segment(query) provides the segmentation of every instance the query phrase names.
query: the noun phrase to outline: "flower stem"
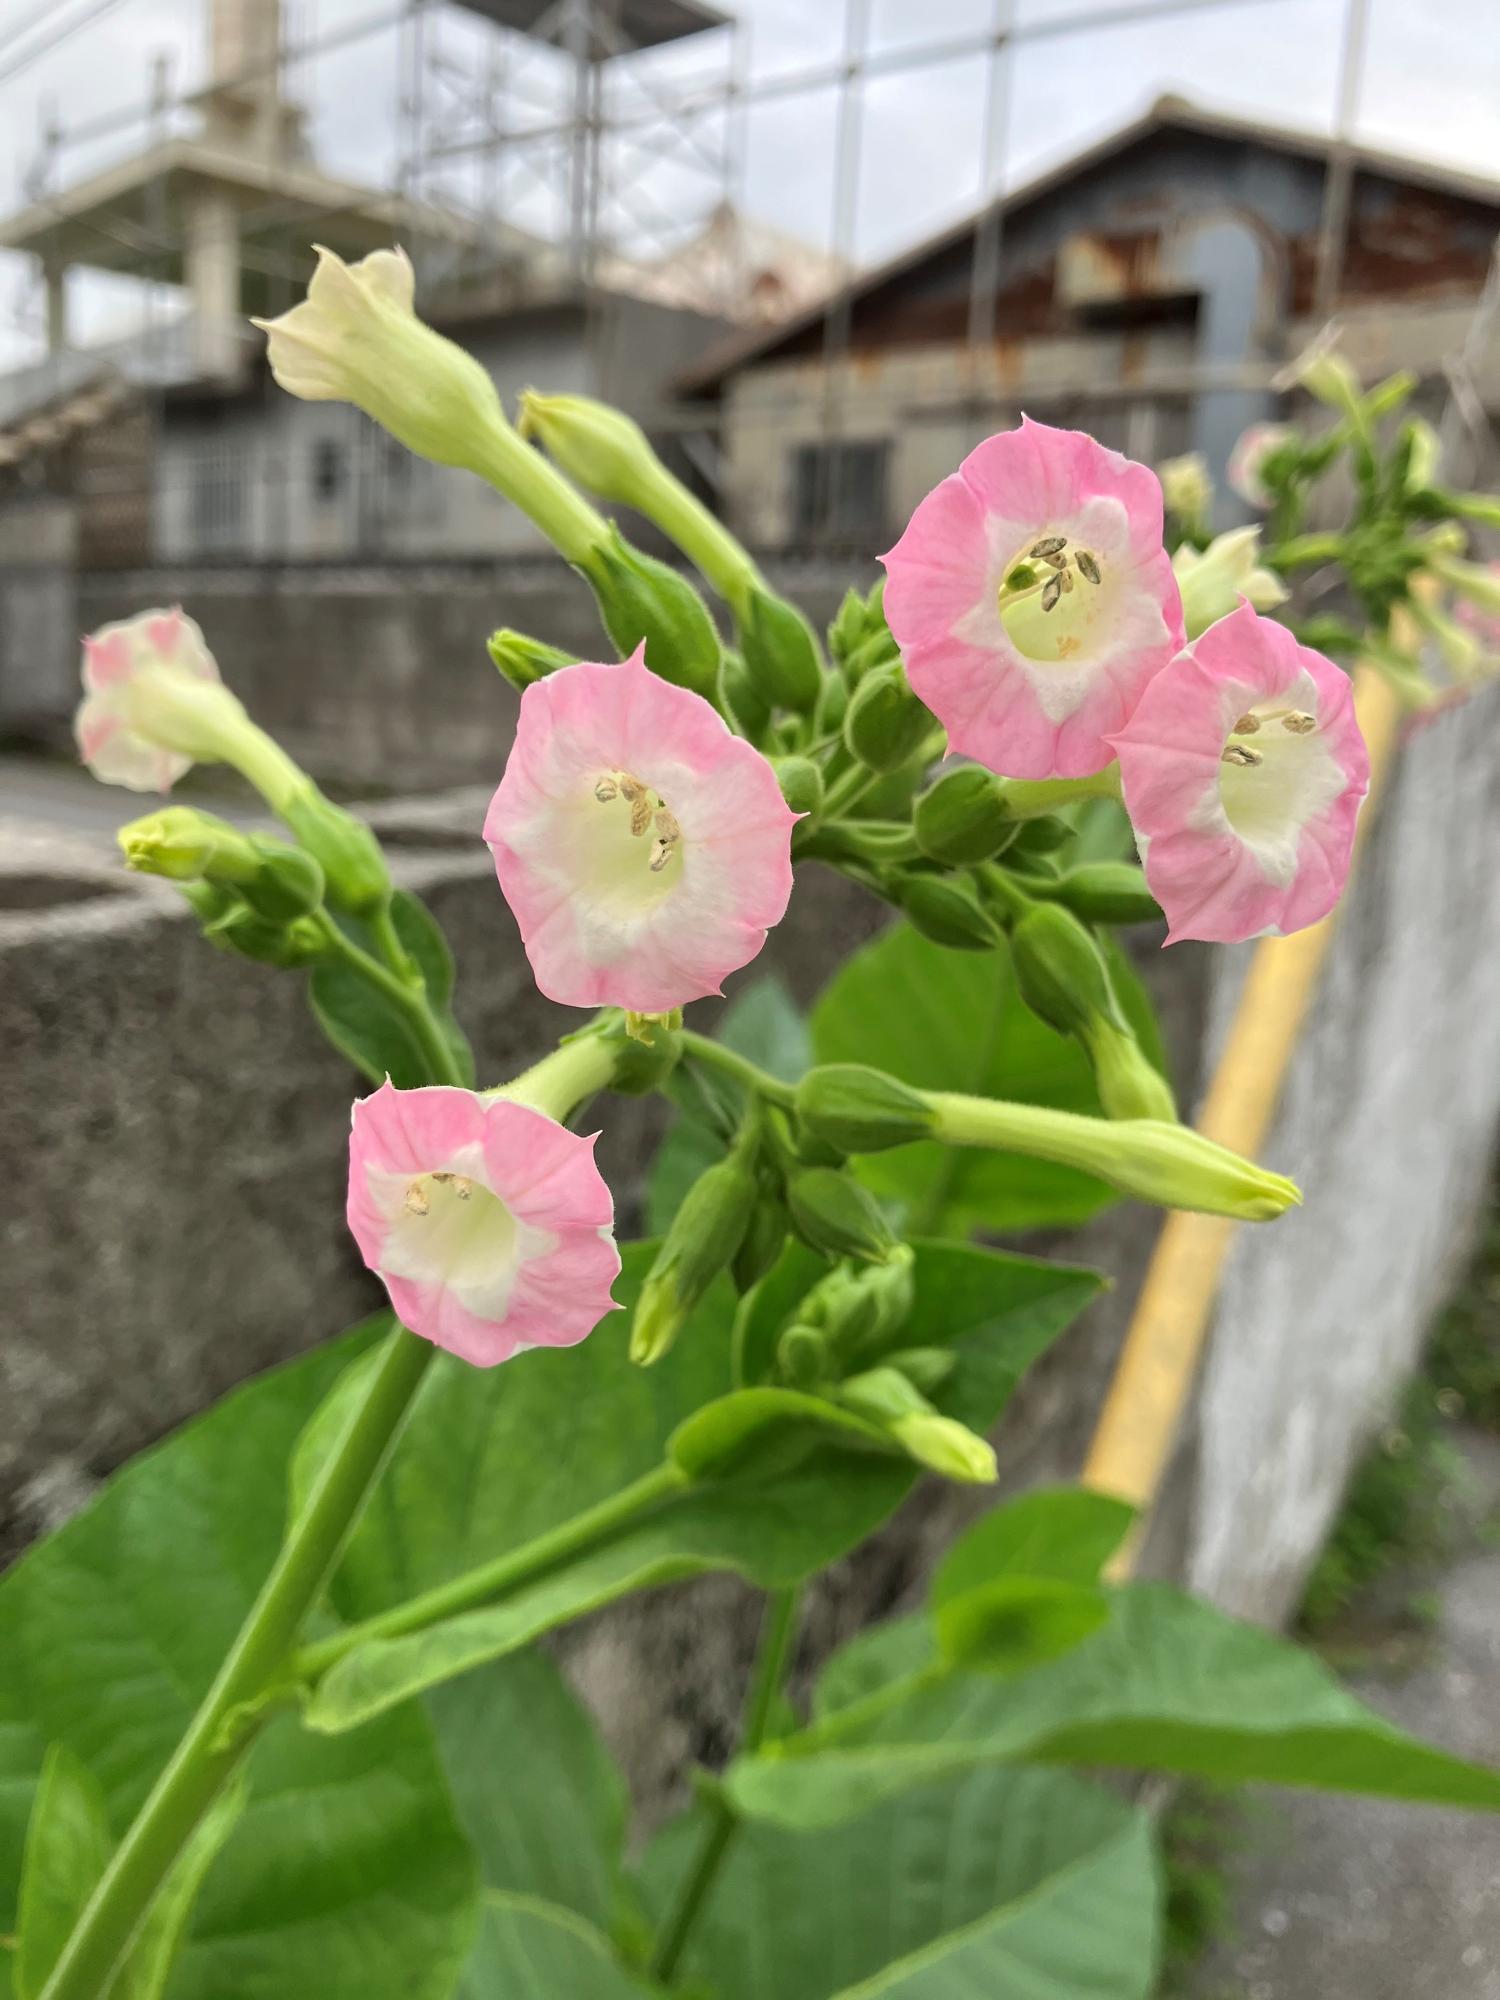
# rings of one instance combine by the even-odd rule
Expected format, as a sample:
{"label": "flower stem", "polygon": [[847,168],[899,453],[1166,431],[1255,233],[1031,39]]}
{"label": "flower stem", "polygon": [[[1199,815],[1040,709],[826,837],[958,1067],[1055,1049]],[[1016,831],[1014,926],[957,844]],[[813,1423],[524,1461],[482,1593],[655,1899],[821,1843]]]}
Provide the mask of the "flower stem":
{"label": "flower stem", "polygon": [[683,1029],[680,1037],[684,1054],[711,1068],[717,1069],[747,1090],[779,1106],[790,1107],[794,1100],[794,1089],[733,1050],[693,1031]]}
{"label": "flower stem", "polygon": [[1101,772],[1080,778],[1034,780],[1006,780],[1001,788],[1006,811],[1014,818],[1026,819],[1044,816],[1073,803],[1098,798],[1120,799],[1120,778],[1118,764],[1112,763]]}
{"label": "flower stem", "polygon": [[369,1641],[401,1637],[488,1604],[597,1547],[683,1491],[690,1480],[674,1461],[667,1461],[602,1502],[502,1556],[303,1650],[294,1663],[296,1675],[311,1685],[347,1655]]}
{"label": "flower stem", "polygon": [[[664,1985],[673,1977],[693,1929],[706,1904],[739,1825],[738,1816],[721,1791],[715,1793],[709,1808],[709,1818],[699,1850],[662,1925],[649,1964],[649,1972]],[[793,1587],[768,1596],[759,1654],[748,1697],[740,1754],[754,1754],[765,1741],[774,1707],[790,1663],[797,1627],[800,1593]]]}
{"label": "flower stem", "polygon": [[[371,985],[384,994],[406,1014],[419,1039],[434,1082],[465,1087],[467,1082],[459,1067],[455,1054],[432,1010],[421,974],[414,969],[406,976],[381,963],[357,945],[325,911],[319,913],[328,948]],[[402,957],[406,957],[392,928],[389,933],[390,946]]]}
{"label": "flower stem", "polygon": [[243,1627],[181,1741],[111,1860],[46,1982],[39,2000],[98,2000],[188,1837],[247,1749],[259,1724],[251,1717],[235,1728],[235,1714],[267,1689],[284,1665],[302,1620],[319,1595],[393,1443],[436,1349],[399,1327],[389,1341],[371,1385],[290,1533]]}

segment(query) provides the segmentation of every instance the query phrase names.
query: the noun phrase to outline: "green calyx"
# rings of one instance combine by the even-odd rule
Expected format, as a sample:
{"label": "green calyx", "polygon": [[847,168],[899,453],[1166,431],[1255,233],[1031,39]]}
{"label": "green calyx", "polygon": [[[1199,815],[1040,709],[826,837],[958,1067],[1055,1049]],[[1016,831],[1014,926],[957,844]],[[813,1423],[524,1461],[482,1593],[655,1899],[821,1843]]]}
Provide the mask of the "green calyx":
{"label": "green calyx", "polygon": [[722,650],[718,633],[704,601],[692,584],[669,564],[630,546],[613,524],[606,542],[587,551],[576,564],[593,588],[607,632],[623,659],[644,643],[647,666],[661,678],[712,699],[717,691]]}
{"label": "green calyx", "polygon": [[835,1167],[813,1166],[794,1171],[787,1180],[787,1204],[794,1228],[809,1246],[831,1258],[850,1258],[869,1263],[885,1263],[898,1249],[898,1241],[874,1197],[848,1174]]}
{"label": "green calyx", "polygon": [[645,1281],[631,1324],[630,1359],[642,1367],[651,1365],[666,1355],[698,1301],[740,1250],[758,1191],[753,1167],[733,1156],[708,1168],[694,1184],[682,1202]]}
{"label": "green calyx", "polygon": [[843,722],[843,737],[850,754],[869,769],[883,774],[895,771],[915,753],[934,726],[931,714],[910,690],[904,669],[896,660],[865,675],[854,689]]}
{"label": "green calyx", "polygon": [[922,1095],[884,1072],[859,1064],[831,1064],[815,1067],[804,1075],[796,1089],[794,1108],[799,1123],[844,1155],[878,1151],[930,1136],[934,1117]]}

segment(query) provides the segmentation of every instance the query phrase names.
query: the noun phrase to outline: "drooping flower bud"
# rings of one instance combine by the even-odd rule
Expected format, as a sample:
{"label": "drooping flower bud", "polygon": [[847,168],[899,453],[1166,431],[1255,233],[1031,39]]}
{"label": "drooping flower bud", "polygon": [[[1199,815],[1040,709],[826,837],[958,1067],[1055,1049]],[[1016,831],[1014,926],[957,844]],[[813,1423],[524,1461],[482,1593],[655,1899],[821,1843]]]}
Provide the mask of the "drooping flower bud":
{"label": "drooping flower bud", "polygon": [[815,709],[824,677],[813,631],[798,608],[759,583],[750,590],[743,610],[738,613],[739,633],[745,671],[755,691],[770,708],[786,708],[803,714]]}
{"label": "drooping flower bud", "polygon": [[494,665],[518,692],[550,673],[577,662],[575,656],[509,628],[501,628],[487,639],[487,650]]}
{"label": "drooping flower bud", "polygon": [[933,717],[912,692],[900,662],[894,662],[866,675],[852,693],[843,722],[843,738],[851,754],[873,771],[887,773],[896,770],[914,754],[934,727]]}
{"label": "drooping flower bud", "polygon": [[712,699],[717,689],[723,647],[703,599],[687,578],[668,564],[630,546],[611,523],[607,540],[578,559],[576,564],[593,588],[607,632],[624,658],[644,644],[654,672],[667,681]]}
{"label": "drooping flower bud", "polygon": [[897,1240],[875,1198],[848,1174],[832,1167],[804,1167],[788,1177],[786,1199],[794,1228],[811,1247],[833,1259],[848,1257],[864,1262],[882,1263],[897,1249]]}
{"label": "drooping flower bud", "polygon": [[117,837],[130,869],[183,882],[201,880],[234,887],[252,911],[280,925],[316,910],[323,902],[324,882],[321,868],[311,855],[266,835],[242,832],[215,816],[189,808],[173,807],[133,822],[120,830]]}
{"label": "drooping flower bud", "polygon": [[881,1071],[860,1064],[826,1064],[807,1071],[795,1089],[794,1107],[799,1123],[844,1154],[878,1151],[931,1136],[932,1114],[922,1094]]}
{"label": "drooping flower bud", "polygon": [[675,1215],[645,1281],[632,1320],[629,1358],[639,1366],[650,1366],[666,1354],[710,1285],[730,1264],[742,1244],[758,1192],[753,1169],[740,1158],[732,1156],[709,1167],[690,1188]]}
{"label": "drooping flower bud", "polygon": [[1181,593],[1186,636],[1190,641],[1200,636],[1212,623],[1232,612],[1243,597],[1259,611],[1269,611],[1285,601],[1289,595],[1274,572],[1258,564],[1260,529],[1252,524],[1218,536],[1201,552],[1185,543],[1173,555],[1173,567]]}
{"label": "drooping flower bud", "polygon": [[613,1238],[613,1201],[593,1159],[595,1136],[578,1136],[528,1104],[442,1085],[398,1091],[388,1082],[352,1108],[347,1217],[365,1263],[381,1279],[402,1322],[413,1332],[479,1367],[490,1367],[532,1347],[574,1346],[615,1306],[609,1290],[621,1266]]}
{"label": "drooping flower bud", "polygon": [[958,950],[992,950],[1002,939],[1000,927],[980,903],[971,884],[959,878],[907,872],[894,880],[891,892],[913,927],[932,941]]}
{"label": "drooping flower bud", "polygon": [[1118,1029],[1129,1031],[1113,990],[1107,966],[1090,933],[1065,908],[1044,902],[1033,907],[1011,930],[1011,953],[1018,991],[1030,1010],[1062,1035],[1083,1034],[1095,1020],[1104,1019]]}
{"label": "drooping flower bud", "polygon": [[1216,1214],[1244,1221],[1271,1221],[1302,1200],[1295,1182],[1263,1169],[1181,1125],[1147,1120],[1113,1121],[1027,1105],[942,1093],[928,1094],[937,1115],[936,1136],[950,1144],[983,1146],[1053,1161],[1091,1173],[1126,1194],[1163,1206]]}
{"label": "drooping flower bud", "polygon": [[999,1476],[994,1453],[988,1442],[956,1420],[941,1416],[902,1371],[886,1365],[843,1381],[837,1391],[839,1402],[885,1431],[910,1457],[948,1479],[963,1483],[991,1483]]}
{"label": "drooping flower bud", "polygon": [[216,948],[256,962],[285,969],[299,967],[319,959],[327,949],[327,939],[321,927],[306,916],[284,921],[266,917],[250,907],[234,888],[202,879],[177,883],[178,888],[198,918],[205,940]]}
{"label": "drooping flower bud", "polygon": [[948,769],[916,799],[913,814],[913,831],[919,847],[929,858],[950,866],[969,865],[992,857],[1014,837],[1018,824],[1006,805],[1002,780],[983,766],[971,764]]}
{"label": "drooping flower bud", "polygon": [[815,814],[822,806],[824,789],[821,771],[812,759],[798,755],[771,759],[785,801],[791,810],[800,815]]}

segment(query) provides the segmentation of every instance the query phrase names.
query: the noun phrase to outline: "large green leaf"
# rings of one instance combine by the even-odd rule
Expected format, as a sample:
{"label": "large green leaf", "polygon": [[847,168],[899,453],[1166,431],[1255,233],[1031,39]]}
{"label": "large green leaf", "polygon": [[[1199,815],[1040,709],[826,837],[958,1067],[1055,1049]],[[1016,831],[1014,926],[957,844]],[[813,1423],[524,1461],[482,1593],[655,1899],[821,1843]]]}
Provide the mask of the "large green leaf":
{"label": "large green leaf", "polygon": [[936,1607],[1005,1576],[1054,1579],[1074,1584],[1093,1584],[1130,1527],[1135,1510],[1121,1500],[1079,1488],[1035,1489],[990,1510],[949,1549],[934,1579],[931,1596]]}
{"label": "large green leaf", "polygon": [[[882,1805],[834,1829],[805,1833],[754,1821],[742,1826],[688,1949],[684,1968],[722,2000],[812,2000],[857,1992],[1003,1996],[1016,2000],[1145,2000],[1154,1976],[1159,1902],[1154,1863],[1144,1818],[1114,1795],[1060,1773],[991,1769]],[[645,1897],[659,1918],[696,1849],[697,1829],[690,1814],[658,1837],[644,1863]]]}
{"label": "large green leaf", "polygon": [[91,1771],[62,1743],[49,1747],[28,1825],[20,1890],[14,1982],[18,2000],[36,2000],[113,1851],[102,1792]]}
{"label": "large green leaf", "polygon": [[[920,1088],[959,1091],[1096,1115],[1101,1109],[1089,1065],[1078,1045],[1045,1026],[1019,999],[1007,950],[975,954],[944,949],[899,923],[849,959],[820,996],[812,1013],[812,1037],[817,1061],[868,1063]],[[917,1233],[955,1235],[1077,1223],[1118,1197],[1104,1183],[1074,1170],[1014,1155],[920,1143],[869,1156],[861,1162],[861,1176],[881,1196],[900,1203]],[[1126,960],[1110,943],[1108,953],[1118,998],[1153,1060],[1161,1060],[1149,1002]]]}
{"label": "large green leaf", "polygon": [[[340,958],[315,964],[308,984],[309,1003],[326,1036],[370,1080],[378,1084],[388,1076],[399,1089],[433,1083],[429,1061],[405,1011],[370,984]],[[391,901],[391,915],[397,936],[424,976],[428,1000],[466,1083],[473,1084],[475,1076],[472,1052],[450,1009],[455,969],[445,936],[423,904],[407,891],[397,891]]]}
{"label": "large green leaf", "polygon": [[1500,1775],[1409,1739],[1346,1692],[1315,1657],[1164,1585],[1142,1584],[1116,1592],[1110,1622],[1063,1658],[1014,1680],[942,1671],[930,1628],[912,1620],[859,1644],[857,1677],[839,1669],[839,1707],[824,1699],[813,1726],[733,1768],[727,1781],[740,1810],[801,1828],[829,1824],[904,1790],[986,1764],[1020,1762],[1156,1769],[1226,1781],[1261,1781],[1500,1810]]}
{"label": "large green leaf", "polygon": [[628,1803],[624,1782],[598,1736],[591,1716],[570,1690],[551,1661],[534,1648],[509,1657],[432,1692],[428,1703],[460,1821],[472,1844],[486,1889],[527,1894],[561,1905],[607,1931],[613,1923],[619,1906]]}
{"label": "large green leaf", "polygon": [[[119,1474],[89,1509],[27,1555],[0,1584],[0,1858],[1,1929],[8,1929],[27,1813],[47,1742],[64,1743],[100,1785],[112,1833],[120,1834],[176,1743],[276,1555],[286,1515],[286,1462],[309,1414],[345,1365],[390,1323],[384,1314],[352,1334],[246,1386]],[[473,1862],[457,1824],[426,1720],[417,1710],[387,1717],[360,1737],[332,1742],[309,1737],[286,1718],[266,1733],[249,1760],[249,1802],[204,1886],[172,1984],[173,2000],[284,2000],[303,1993],[325,2000],[375,2000],[387,1994],[445,2000],[466,1954],[477,1909]]]}
{"label": "large green leaf", "polygon": [[[341,1611],[355,1617],[411,1596],[553,1527],[659,1466],[678,1428],[730,1423],[729,1414],[695,1414],[730,1389],[729,1288],[711,1292],[662,1364],[642,1372],[627,1360],[628,1325],[608,1321],[580,1350],[529,1355],[517,1366],[479,1376],[442,1356],[425,1380],[417,1410],[348,1556],[335,1592]],[[306,1713],[317,1729],[345,1729],[407,1695],[504,1653],[621,1595],[711,1568],[732,1570],[769,1589],[794,1583],[858,1544],[898,1505],[917,1477],[909,1463],[828,1443],[805,1446],[794,1462],[751,1454],[741,1473],[694,1486],[602,1549],[489,1605],[405,1638],[368,1642],[326,1673]],[[911,1344],[951,1347],[958,1363],[942,1394],[943,1409],[980,1429],[993,1423],[1022,1372],[1096,1291],[1099,1280],[1086,1271],[936,1243],[918,1247]],[[633,1301],[653,1252],[645,1245],[627,1247],[619,1295]]]}
{"label": "large green leaf", "polygon": [[[681,1079],[674,1092],[679,1107],[676,1119],[659,1148],[649,1179],[646,1207],[648,1229],[654,1234],[664,1234],[689,1187],[725,1150],[725,1134],[733,1128],[734,1098],[697,1071],[691,1079]],[[813,1060],[807,1022],[777,977],[763,976],[736,995],[717,1025],[714,1038],[784,1081],[796,1082]]]}
{"label": "large green leaf", "polygon": [[608,1940],[573,1912],[527,1896],[487,1892],[478,1943],[455,2000],[643,2000],[660,1990],[625,1970],[613,1956]]}

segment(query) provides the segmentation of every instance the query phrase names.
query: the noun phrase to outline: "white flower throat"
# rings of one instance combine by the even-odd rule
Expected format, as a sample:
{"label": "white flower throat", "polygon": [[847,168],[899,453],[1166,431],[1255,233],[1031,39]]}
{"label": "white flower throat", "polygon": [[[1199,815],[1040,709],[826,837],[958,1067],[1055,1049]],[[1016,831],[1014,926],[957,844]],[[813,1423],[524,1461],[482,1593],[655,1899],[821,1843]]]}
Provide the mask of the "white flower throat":
{"label": "white flower throat", "polygon": [[491,1288],[513,1265],[517,1240],[515,1220],[507,1206],[478,1179],[449,1167],[419,1173],[393,1186],[394,1176],[380,1176],[386,1185],[390,1230],[385,1259],[386,1268],[396,1275],[451,1284],[461,1292]]}
{"label": "white flower throat", "polygon": [[1105,565],[1097,552],[1072,542],[1067,535],[1047,531],[1018,551],[1007,566],[998,594],[1000,614],[1010,639],[1028,659],[1042,663],[1072,662],[1088,650],[1094,628],[1107,613],[1114,593],[1106,581]]}
{"label": "white flower throat", "polygon": [[1311,707],[1274,700],[1249,707],[1235,719],[1221,754],[1218,800],[1234,832],[1256,852],[1271,879],[1288,878],[1295,864],[1296,838],[1304,826],[1336,798],[1344,783],[1342,769],[1319,728],[1318,717]]}

